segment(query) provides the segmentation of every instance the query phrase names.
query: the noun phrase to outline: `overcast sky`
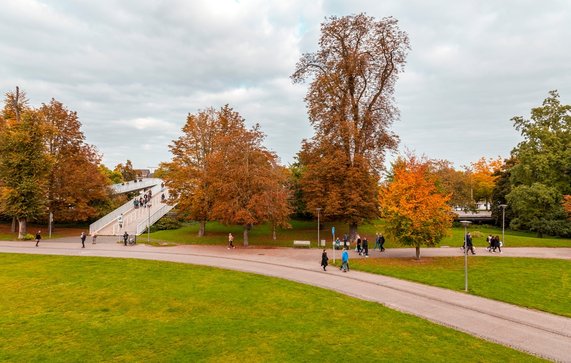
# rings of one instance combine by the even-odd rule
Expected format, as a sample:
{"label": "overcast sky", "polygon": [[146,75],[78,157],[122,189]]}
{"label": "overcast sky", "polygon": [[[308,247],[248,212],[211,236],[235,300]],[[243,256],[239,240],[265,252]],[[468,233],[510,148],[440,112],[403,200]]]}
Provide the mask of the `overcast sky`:
{"label": "overcast sky", "polygon": [[405,1],[401,0],[366,1],[248,0],[161,1],[142,0],[124,1],[72,1],[0,0],[0,92],[5,93],[19,86],[26,91],[32,105],[37,106],[53,97],[78,113],[88,142],[95,145],[103,155],[103,161],[109,168],[130,158],[136,168],[153,167],[171,158],[167,145],[180,136],[187,114],[212,106],[229,104],[245,118],[248,125],[259,123],[267,135],[266,146],[278,153],[283,164],[290,164],[299,149],[301,140],[312,136],[303,99],[309,84],[293,85],[289,78],[301,53],[316,51],[320,24],[329,15],[341,16],[364,12],[378,19],[389,16],[397,17],[401,29],[409,34],[412,49],[404,72],[397,83],[396,101],[402,115],[393,128],[400,137],[400,150],[409,149],[432,158],[447,159],[459,168],[482,157],[506,156],[521,139],[509,119],[516,115],[528,116],[531,108],[540,105],[551,89],[559,90],[562,102],[571,104],[571,0],[542,0]]}

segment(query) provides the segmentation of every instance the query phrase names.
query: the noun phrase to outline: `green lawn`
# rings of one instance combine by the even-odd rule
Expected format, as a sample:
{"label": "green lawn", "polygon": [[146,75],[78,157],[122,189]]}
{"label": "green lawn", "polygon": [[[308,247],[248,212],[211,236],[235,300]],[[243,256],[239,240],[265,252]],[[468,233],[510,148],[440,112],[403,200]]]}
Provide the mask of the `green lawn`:
{"label": "green lawn", "polygon": [[[201,238],[197,237],[198,229],[198,223],[189,223],[179,229],[153,232],[150,237],[155,241],[164,241],[185,244],[227,244],[227,233],[233,233],[235,237],[235,244],[239,245],[243,244],[243,228],[239,226],[226,226],[216,222],[209,222],[206,228],[206,236]],[[317,224],[313,221],[291,221],[292,229],[278,230],[276,241],[271,239],[271,228],[267,224],[256,226],[250,231],[250,245],[257,246],[284,246],[291,247],[293,240],[311,240],[314,248],[317,240]],[[571,239],[566,239],[550,237],[538,238],[534,233],[506,230],[505,246],[514,247],[571,247]],[[470,230],[474,235],[473,241],[476,246],[487,246],[486,238],[489,233],[501,236],[501,229],[484,225],[474,225]],[[376,223],[359,226],[359,235],[368,237],[370,246],[374,246],[375,232],[383,232],[384,227],[381,220]],[[442,240],[440,245],[451,246],[458,246],[462,245],[464,231],[462,227],[450,228],[450,236]],[[348,232],[348,226],[336,223],[324,223],[320,235],[320,239],[325,239],[331,244],[331,227],[335,225],[337,236]],[[388,239],[385,245],[387,248],[404,247]]]}
{"label": "green lawn", "polygon": [[446,361],[459,362],[525,362],[539,359],[384,307],[378,304],[362,301],[325,290],[275,278],[189,265],[154,261],[77,257],[0,254],[0,361],[26,362],[43,361],[72,362],[87,361],[148,362],[157,361],[262,362],[308,362],[319,361],[342,362]]}
{"label": "green lawn", "polygon": [[[468,259],[469,292],[476,295],[565,316],[571,317],[571,261],[565,260],[521,258],[499,258],[476,256]],[[349,262],[352,269],[385,275],[460,291],[464,291],[464,257],[448,257],[430,258],[424,257],[419,261],[412,259],[354,259]]]}

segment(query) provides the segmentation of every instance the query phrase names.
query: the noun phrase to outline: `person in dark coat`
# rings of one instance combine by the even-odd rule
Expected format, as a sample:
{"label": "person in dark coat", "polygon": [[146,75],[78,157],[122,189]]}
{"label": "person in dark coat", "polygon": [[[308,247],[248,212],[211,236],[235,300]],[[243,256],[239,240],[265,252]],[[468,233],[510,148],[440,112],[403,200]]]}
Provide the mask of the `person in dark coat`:
{"label": "person in dark coat", "polygon": [[362,243],[363,255],[366,257],[368,257],[368,241],[367,237],[364,237]]}
{"label": "person in dark coat", "polygon": [[466,250],[467,248],[466,254],[467,252],[468,251],[472,251],[470,252],[474,255],[476,254],[474,250],[471,233],[469,232],[468,232],[465,238],[466,238]]}
{"label": "person in dark coat", "polygon": [[127,246],[128,241],[128,237],[129,237],[128,233],[125,231],[123,235],[124,245]]}
{"label": "person in dark coat", "polygon": [[38,231],[36,234],[35,238],[36,240],[36,247],[38,247],[38,245],[41,239],[41,231]]}
{"label": "person in dark coat", "polygon": [[380,234],[379,239],[380,250],[381,252],[385,251],[384,245],[385,241],[385,236],[384,238],[383,234]]}
{"label": "person in dark coat", "polygon": [[82,245],[82,248],[85,248],[85,244],[86,236],[85,232],[82,232],[80,236],[81,241]]}
{"label": "person in dark coat", "polygon": [[328,258],[327,254],[326,249],[323,249],[323,251],[321,261],[321,266],[322,266],[324,271],[326,271],[326,268],[328,264]]}

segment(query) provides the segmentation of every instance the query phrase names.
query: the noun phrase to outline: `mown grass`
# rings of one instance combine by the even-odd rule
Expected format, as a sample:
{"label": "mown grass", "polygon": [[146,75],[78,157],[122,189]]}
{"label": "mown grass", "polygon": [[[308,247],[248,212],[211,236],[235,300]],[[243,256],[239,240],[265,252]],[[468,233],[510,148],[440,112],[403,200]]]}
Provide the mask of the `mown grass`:
{"label": "mown grass", "polygon": [[[476,295],[565,316],[571,317],[571,261],[565,260],[522,258],[499,258],[478,256],[469,258],[468,264],[469,288],[470,293]],[[434,258],[424,257],[419,261],[412,259],[354,259],[349,262],[352,269],[390,276],[459,291],[464,291],[464,257],[440,257]]]}
{"label": "mown grass", "polygon": [[343,362],[445,361],[516,362],[539,361],[533,357],[384,307],[378,304],[362,301],[325,290],[278,279],[249,274],[181,264],[141,260],[0,254],[0,361],[28,362],[41,361],[91,361],[144,362],[162,361],[257,362],[301,362],[320,361]]}
{"label": "mown grass", "polygon": [[[151,233],[151,238],[156,241],[164,241],[185,244],[198,244],[223,245],[227,243],[227,237],[230,232],[235,236],[235,244],[243,245],[243,227],[233,225],[227,226],[216,222],[208,222],[206,229],[206,235],[198,238],[198,223],[187,223],[182,228],[175,230],[158,231]],[[317,235],[317,224],[313,221],[291,221],[292,229],[279,229],[277,233],[277,239],[273,241],[270,225],[266,224],[256,226],[250,231],[249,244],[255,246],[280,246],[291,247],[293,240],[310,240],[313,247],[316,247]],[[533,233],[506,230],[504,245],[508,247],[571,247],[571,239],[567,239],[552,237],[539,238]],[[474,225],[470,230],[474,234],[473,241],[475,246],[487,246],[486,238],[488,234],[499,235],[501,239],[501,228],[482,225]],[[384,226],[381,220],[375,223],[359,226],[359,232],[362,237],[368,236],[370,246],[374,246],[374,241],[376,232],[384,233]],[[319,239],[326,239],[330,244],[332,238],[331,227],[336,226],[336,236],[342,235],[349,232],[346,225],[328,222],[323,224]],[[449,246],[458,246],[462,245],[464,230],[461,226],[449,229],[450,235],[442,240],[440,245]],[[385,245],[388,248],[404,247],[388,238]]]}

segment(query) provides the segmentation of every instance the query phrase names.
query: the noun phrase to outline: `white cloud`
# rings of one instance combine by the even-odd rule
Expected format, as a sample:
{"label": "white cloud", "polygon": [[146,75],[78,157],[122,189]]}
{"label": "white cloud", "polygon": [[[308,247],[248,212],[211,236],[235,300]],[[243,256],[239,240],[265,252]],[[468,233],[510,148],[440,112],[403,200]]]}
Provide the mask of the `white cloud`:
{"label": "white cloud", "polygon": [[373,2],[368,0],[343,1],[327,0],[308,2],[300,0],[270,2],[262,0],[143,1],[131,2],[104,0],[95,2],[23,1],[3,1],[0,13],[0,75],[3,93],[18,85],[27,91],[33,105],[38,105],[54,97],[79,114],[88,141],[96,145],[104,155],[104,162],[112,166],[129,158],[138,166],[147,167],[169,159],[168,144],[179,135],[188,113],[229,103],[251,124],[259,122],[267,136],[267,145],[278,153],[286,163],[292,161],[302,139],[312,135],[303,100],[308,85],[293,85],[288,78],[301,54],[317,50],[320,24],[326,16],[363,13],[379,18],[392,15],[410,36],[412,48],[405,71],[397,84],[396,101],[401,110],[401,120],[394,124],[402,144],[432,157],[447,158],[461,165],[485,156],[507,155],[519,138],[508,119],[515,115],[527,115],[531,107],[539,105],[550,89],[559,89],[563,102],[571,103],[571,49],[566,46],[571,36],[571,4],[563,1],[468,1],[453,3],[443,0],[428,2],[418,0]]}

